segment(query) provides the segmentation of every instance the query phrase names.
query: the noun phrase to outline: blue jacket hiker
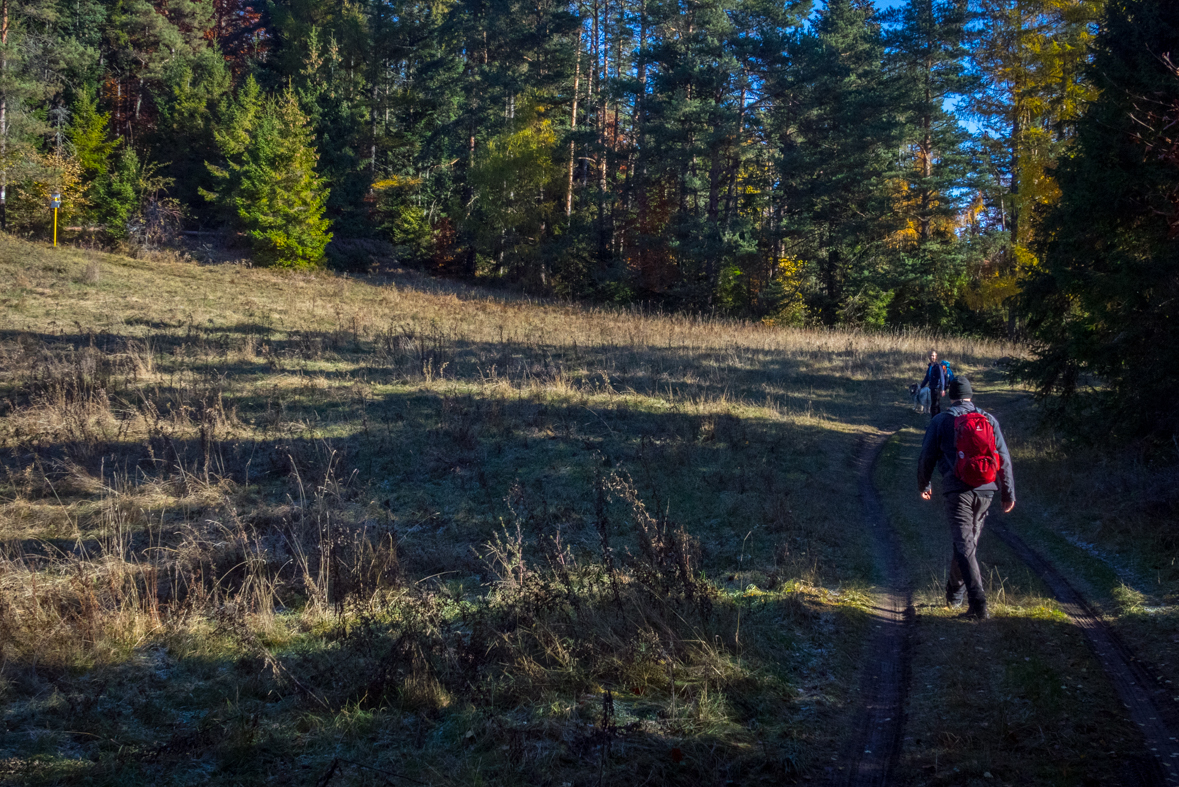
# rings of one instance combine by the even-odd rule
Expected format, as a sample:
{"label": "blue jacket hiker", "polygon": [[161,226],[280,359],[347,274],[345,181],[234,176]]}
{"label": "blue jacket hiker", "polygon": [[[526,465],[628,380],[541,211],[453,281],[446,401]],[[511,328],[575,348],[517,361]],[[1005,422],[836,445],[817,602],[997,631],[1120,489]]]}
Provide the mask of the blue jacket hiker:
{"label": "blue jacket hiker", "polygon": [[919,387],[928,387],[930,391],[930,412],[932,418],[941,412],[940,397],[946,394],[951,375],[948,364],[944,361],[939,362],[936,350],[931,350],[929,357],[930,362],[926,374]]}
{"label": "blue jacket hiker", "polygon": [[[1004,513],[1013,509],[1015,502],[1014,476],[1009,452],[997,419],[973,405],[970,381],[964,377],[957,377],[948,385],[952,404],[949,410],[934,417],[926,430],[917,469],[918,488],[922,499],[932,499],[931,479],[935,466],[941,472],[945,510],[953,542],[953,554],[946,589],[947,605],[958,608],[968,597],[969,609],[962,617],[984,619],[990,617],[976,555],[978,542],[986,515],[995,493],[999,491]],[[963,457],[955,419],[970,413],[981,413],[992,430],[997,464],[993,482],[972,486],[957,476]]]}

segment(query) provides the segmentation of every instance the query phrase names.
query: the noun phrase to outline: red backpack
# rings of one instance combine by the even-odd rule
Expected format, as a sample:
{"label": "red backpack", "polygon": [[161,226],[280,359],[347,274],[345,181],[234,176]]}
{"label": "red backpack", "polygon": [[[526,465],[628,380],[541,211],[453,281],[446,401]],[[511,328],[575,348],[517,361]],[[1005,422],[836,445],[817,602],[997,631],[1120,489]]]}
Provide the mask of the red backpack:
{"label": "red backpack", "polygon": [[954,417],[956,462],[954,471],[957,478],[969,486],[975,488],[995,482],[999,467],[999,459],[992,425],[985,415],[979,410]]}

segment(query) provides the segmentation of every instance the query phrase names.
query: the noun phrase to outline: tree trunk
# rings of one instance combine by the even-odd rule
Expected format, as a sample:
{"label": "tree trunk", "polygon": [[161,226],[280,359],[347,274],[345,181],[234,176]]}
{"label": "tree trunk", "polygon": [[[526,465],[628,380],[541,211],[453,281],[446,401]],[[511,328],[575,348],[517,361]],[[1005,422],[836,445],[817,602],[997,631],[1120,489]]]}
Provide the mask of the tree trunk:
{"label": "tree trunk", "polygon": [[115,82],[116,94],[114,107],[112,111],[112,126],[118,129],[117,133],[118,137],[129,136],[127,127],[125,127],[128,121],[124,109],[122,86],[122,79],[116,78]]}
{"label": "tree trunk", "polygon": [[[468,219],[474,195],[473,185],[471,179],[475,161],[476,142],[475,121],[473,115],[469,121],[468,138],[468,160],[467,169],[463,192],[464,196],[464,208],[467,212]],[[477,261],[475,241],[471,236],[468,245],[466,259],[466,272],[469,277],[474,278],[477,272]]]}
{"label": "tree trunk", "polygon": [[[595,89],[597,53],[597,10],[596,3],[592,11],[590,43],[586,53],[590,56],[591,63],[587,70],[587,80],[586,123],[591,124],[591,114],[593,110],[593,94]],[[581,187],[583,191],[588,187],[589,167],[589,151],[587,150],[580,161]]]}
{"label": "tree trunk", "polygon": [[[606,38],[606,21],[608,17],[608,7],[605,1],[600,5],[595,1],[595,45],[600,39],[601,45],[599,50],[601,69],[597,83],[597,108],[599,141],[597,207],[599,255],[604,257],[607,246],[607,234],[605,210],[608,158],[607,131],[607,95],[603,88],[608,75],[609,65],[609,47]],[[598,67],[599,58],[595,56],[595,68]],[[602,15],[600,24],[598,17],[599,9]]]}
{"label": "tree trunk", "polygon": [[711,154],[709,165],[709,189],[707,207],[707,218],[714,231],[718,228],[719,220],[719,205],[720,183],[722,172],[720,145],[716,145]]}
{"label": "tree trunk", "polygon": [[[643,133],[645,129],[646,95],[646,58],[644,53],[647,31],[646,0],[642,0],[640,7],[639,50],[637,69],[639,91],[636,98],[632,131],[632,155],[628,166],[626,187],[627,195],[627,208],[631,205],[633,183],[637,182],[640,189],[646,189],[645,166],[645,159],[643,155]],[[641,234],[645,229],[646,212],[646,198],[641,193],[638,200],[638,230]],[[643,171],[636,174],[632,181],[632,168],[637,166],[643,167]]]}
{"label": "tree trunk", "polygon": [[[1010,234],[1012,246],[1020,244],[1021,205],[1019,195],[1021,190],[1020,175],[1023,126],[1023,62],[1017,62],[1011,92],[1012,131],[1010,144],[1011,160],[1011,205]],[[1024,36],[1022,11],[1017,6],[1015,40],[1018,50],[1016,56],[1020,58],[1024,57]]]}
{"label": "tree trunk", "polygon": [[1019,170],[1021,163],[1020,150],[1021,146],[1022,124],[1018,110],[1013,117],[1011,145],[1011,186],[1010,193],[1011,199],[1010,220],[1009,225],[1012,246],[1020,243],[1019,233],[1020,227],[1020,210],[1019,201],[1020,185]]}
{"label": "tree trunk", "polygon": [[[144,82],[144,78],[140,77],[138,81],[138,87],[134,113],[134,120],[137,125],[139,123],[143,96]],[[129,137],[134,138],[133,134],[129,134]]]}
{"label": "tree trunk", "polygon": [[371,143],[370,172],[375,180],[377,154],[377,136],[378,116],[377,107],[378,89],[377,80],[374,78],[371,89],[371,105],[370,110],[371,132]]}
{"label": "tree trunk", "polygon": [[[575,57],[575,73],[573,87],[573,95],[570,126],[571,133],[576,131],[578,106],[581,52],[581,34],[580,27],[577,39],[577,49]],[[576,146],[575,140],[570,139],[569,158],[567,178],[567,188],[565,210],[565,214],[567,218],[571,217],[573,198],[575,159]]]}
{"label": "tree trunk", "polygon": [[736,192],[741,166],[741,148],[743,143],[746,112],[747,84],[743,81],[741,89],[737,130],[733,153],[730,159],[729,171],[726,175],[727,189],[724,212],[724,223],[726,230],[731,226],[731,222],[736,209]]}
{"label": "tree trunk", "polygon": [[932,173],[932,120],[931,115],[932,93],[930,82],[932,75],[932,64],[927,56],[924,75],[924,101],[921,120],[922,136],[920,150],[923,181],[920,200],[919,235],[921,243],[927,243],[931,237],[931,222],[932,196],[929,183]]}
{"label": "tree trunk", "polygon": [[828,252],[826,269],[824,272],[825,286],[828,302],[826,308],[828,312],[828,323],[834,323],[840,298],[840,289],[838,279],[838,269],[840,265],[840,255],[838,249],[832,247]]}

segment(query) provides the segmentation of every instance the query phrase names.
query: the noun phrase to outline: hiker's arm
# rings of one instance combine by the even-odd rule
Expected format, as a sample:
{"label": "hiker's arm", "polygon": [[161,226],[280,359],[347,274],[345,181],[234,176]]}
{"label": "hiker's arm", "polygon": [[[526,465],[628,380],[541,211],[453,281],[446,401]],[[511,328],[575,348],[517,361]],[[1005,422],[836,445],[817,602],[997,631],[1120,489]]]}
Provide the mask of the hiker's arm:
{"label": "hiker's arm", "polygon": [[927,428],[923,441],[921,453],[918,459],[917,477],[919,494],[926,500],[931,498],[931,483],[932,474],[940,455],[940,443],[938,439],[938,430],[936,425],[940,419],[940,415],[933,419]]}
{"label": "hiker's arm", "polygon": [[992,418],[992,422],[995,438],[996,447],[999,457],[998,479],[1004,512],[1009,512],[1014,506],[1016,501],[1013,468],[1007,445],[997,420]]}

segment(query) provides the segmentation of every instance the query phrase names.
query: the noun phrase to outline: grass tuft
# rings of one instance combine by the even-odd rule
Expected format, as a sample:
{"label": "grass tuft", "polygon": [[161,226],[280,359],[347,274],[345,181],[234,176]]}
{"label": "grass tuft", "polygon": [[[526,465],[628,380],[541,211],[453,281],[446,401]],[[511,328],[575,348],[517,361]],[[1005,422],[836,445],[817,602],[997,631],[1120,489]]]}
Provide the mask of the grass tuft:
{"label": "grass tuft", "polygon": [[[706,317],[585,308],[482,291],[401,271],[379,280],[45,248],[0,237],[0,302],[8,319],[0,334],[0,711],[11,734],[0,735],[0,771],[28,783],[233,779],[244,782],[400,778],[433,784],[650,782],[676,784],[795,779],[823,773],[843,734],[871,603],[871,548],[860,522],[852,462],[863,434],[894,419],[933,339],[922,334],[794,330]],[[938,343],[959,369],[982,368],[1015,351],[1003,343],[951,338]]]}

